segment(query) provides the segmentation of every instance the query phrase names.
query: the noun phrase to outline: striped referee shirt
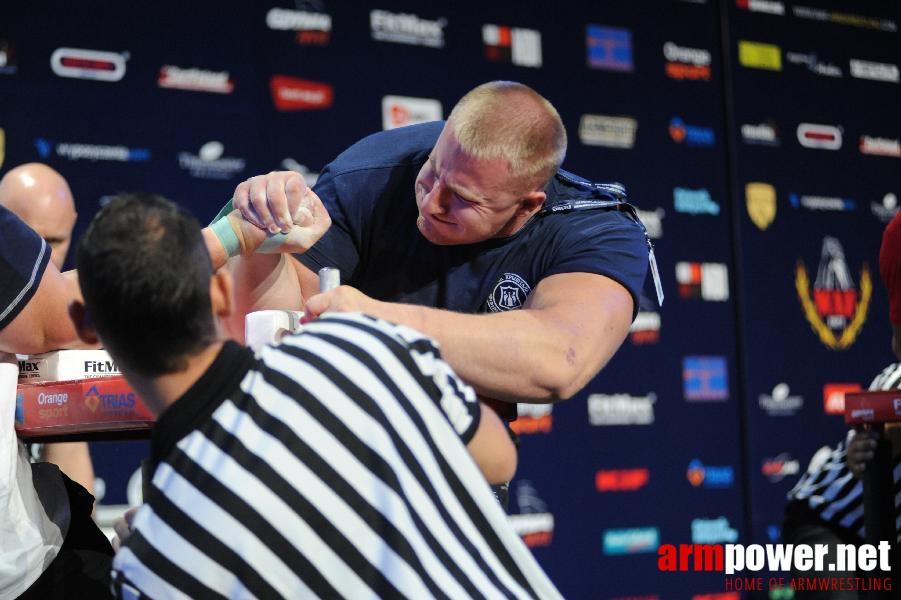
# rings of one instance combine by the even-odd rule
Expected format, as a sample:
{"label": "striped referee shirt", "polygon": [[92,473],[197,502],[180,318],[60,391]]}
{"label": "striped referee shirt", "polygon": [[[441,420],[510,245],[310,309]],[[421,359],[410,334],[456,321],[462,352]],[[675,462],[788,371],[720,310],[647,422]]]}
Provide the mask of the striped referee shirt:
{"label": "striped referee shirt", "polygon": [[414,331],[360,315],[337,315],[320,318],[276,346],[266,346],[255,356],[247,349],[228,342],[212,365],[190,390],[160,416],[154,431],[151,450],[155,468],[150,492],[132,522],[133,532],[115,558],[113,569],[114,590],[123,598],[454,598],[559,598],[558,592],[513,530],[464,445],[478,428],[480,411],[473,391],[443,362],[433,342]]}
{"label": "striped referee shirt", "polygon": [[[847,438],[833,448],[825,446],[814,455],[807,470],[788,494],[788,500],[804,503],[824,520],[845,529],[865,540],[863,494],[863,482],[854,477],[846,465],[847,446],[855,432],[849,430]],[[869,386],[869,390],[889,390],[901,387],[901,363],[894,363],[883,370]],[[901,542],[901,454],[893,458],[893,468],[896,515],[896,528]]]}

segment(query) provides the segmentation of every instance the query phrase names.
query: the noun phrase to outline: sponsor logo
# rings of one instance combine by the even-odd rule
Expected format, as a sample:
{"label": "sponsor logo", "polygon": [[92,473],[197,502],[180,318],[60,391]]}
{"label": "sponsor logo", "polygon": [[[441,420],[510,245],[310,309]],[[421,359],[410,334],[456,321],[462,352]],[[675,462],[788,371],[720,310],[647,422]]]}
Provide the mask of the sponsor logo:
{"label": "sponsor logo", "polygon": [[743,142],[754,145],[779,146],[781,142],[778,129],[774,123],[767,121],[767,122],[756,124],[741,124],[740,131]]}
{"label": "sponsor logo", "polygon": [[124,77],[126,70],[126,62],[129,57],[128,53],[118,53],[86,49],[60,47],[53,52],[50,60],[51,68],[56,75],[63,77],[85,79],[110,82],[118,82]]}
{"label": "sponsor logo", "polygon": [[820,61],[815,53],[809,53],[791,52],[787,51],[785,55],[786,61],[791,64],[804,66],[811,72],[816,75],[837,78],[841,78],[843,75],[841,68],[835,64]]}
{"label": "sponsor logo", "polygon": [[893,139],[887,138],[862,135],[860,139],[859,148],[860,152],[866,154],[893,157],[901,157],[901,143],[898,138]]}
{"label": "sponsor logo", "polygon": [[782,71],[782,63],[781,48],[777,45],[749,41],[743,40],[738,41],[738,53],[739,63],[744,67],[778,71]]}
{"label": "sponsor logo", "polygon": [[189,172],[191,176],[203,179],[231,179],[244,170],[246,165],[246,159],[224,156],[224,145],[218,141],[211,141],[204,144],[199,150],[197,154],[186,152],[178,152],[178,163],[180,168]]}
{"label": "sponsor logo", "polygon": [[705,465],[698,459],[693,459],[689,464],[687,468],[686,476],[690,484],[694,487],[698,487],[718,489],[728,488],[732,486],[734,482],[734,469],[730,466],[715,466]]}
{"label": "sponsor logo", "polygon": [[634,70],[632,42],[632,35],[630,29],[619,28],[602,25],[588,24],[586,28],[586,38],[587,64],[589,68],[615,71],[630,72]]}
{"label": "sponsor logo", "polygon": [[850,26],[894,32],[898,30],[897,24],[894,20],[867,16],[856,14],[836,11],[832,11],[800,5],[794,5],[792,8],[793,15],[799,18],[821,21],[831,22]]}
{"label": "sponsor logo", "polygon": [[809,210],[832,211],[852,211],[856,209],[856,203],[853,199],[847,198],[822,196],[816,195],[801,195],[794,193],[789,193],[789,203],[794,208],[804,208]]}
{"label": "sponsor logo", "polygon": [[136,395],[134,392],[120,393],[101,393],[95,384],[85,394],[85,403],[87,407],[93,414],[99,410],[106,414],[114,414],[131,415],[136,405]]}
{"label": "sponsor logo", "polygon": [[44,393],[42,392],[38,394],[37,403],[42,406],[49,405],[61,406],[62,405],[68,403],[68,393]]}
{"label": "sponsor logo", "polygon": [[659,342],[661,322],[661,317],[658,311],[650,310],[645,310],[639,309],[636,317],[630,327],[630,340],[632,344],[637,345],[655,344]]}
{"label": "sponsor logo", "polygon": [[799,142],[804,147],[816,149],[837,150],[841,148],[842,144],[842,128],[837,126],[821,124],[805,123],[798,124],[796,135]]}
{"label": "sponsor logo", "polygon": [[693,402],[709,402],[713,401],[720,402],[727,400],[729,396],[729,386],[726,359],[721,356],[685,356],[683,360],[683,394],[686,401]]}
{"label": "sponsor logo", "polygon": [[518,419],[508,424],[515,433],[522,435],[526,434],[545,433],[551,433],[553,422],[552,412],[553,404],[536,404],[520,403],[517,405]]}
{"label": "sponsor logo", "polygon": [[668,128],[668,132],[672,140],[680,144],[684,142],[687,145],[708,147],[713,145],[715,140],[715,134],[713,128],[687,124],[679,117],[673,117],[670,122]]}
{"label": "sponsor logo", "polygon": [[300,173],[303,177],[307,185],[311,187],[314,186],[319,177],[319,173],[312,171],[305,165],[300,163],[292,158],[284,158],[280,164],[282,168]]}
{"label": "sponsor logo", "polygon": [[328,108],[333,104],[333,88],[329,84],[282,75],[275,75],[270,78],[270,89],[275,108],[280,111],[314,110]]}
{"label": "sponsor logo", "polygon": [[554,515],[549,511],[545,502],[540,498],[534,485],[529,480],[520,480],[513,483],[511,497],[515,502],[519,512],[515,514],[508,515],[508,520],[514,530],[523,540],[528,547],[538,547],[551,545],[554,528]]}
{"label": "sponsor logo", "polygon": [[370,15],[371,38],[378,41],[442,48],[445,44],[444,29],[447,25],[447,20],[442,17],[435,20],[424,19],[414,14],[394,13],[383,10],[371,10]]}
{"label": "sponsor logo", "polygon": [[693,189],[678,187],[673,189],[674,207],[677,212],[691,214],[701,214],[718,215],[720,211],[720,207],[711,197],[709,191],[705,188]]}
{"label": "sponsor logo", "polygon": [[644,468],[636,468],[632,469],[610,470],[601,470],[597,471],[595,478],[596,487],[598,492],[618,492],[635,491],[644,487],[649,481],[650,474],[648,469]]}
{"label": "sponsor logo", "polygon": [[485,48],[485,56],[488,61],[510,63],[519,66],[538,68],[542,66],[542,52],[540,32],[536,30],[489,24],[485,24],[482,28],[482,37]]}
{"label": "sponsor logo", "polygon": [[15,47],[10,40],[0,38],[0,74],[11,75],[16,73],[18,68]]}
{"label": "sponsor logo", "polygon": [[783,2],[768,0],[736,0],[736,7],[754,12],[758,12],[776,15],[785,15],[785,8]]}
{"label": "sponsor logo", "polygon": [[745,185],[746,209],[748,214],[752,222],[761,230],[766,230],[775,218],[777,205],[776,200],[776,192],[773,186],[764,182],[750,182]]}
{"label": "sponsor logo", "polygon": [[899,83],[899,67],[894,64],[866,61],[858,59],[850,59],[850,72],[852,77],[884,82]]}
{"label": "sponsor logo", "polygon": [[604,555],[624,555],[654,553],[659,545],[660,535],[658,527],[640,527],[638,528],[614,529],[605,530],[602,535],[602,546]]}
{"label": "sponsor logo", "polygon": [[645,226],[648,236],[652,239],[659,239],[663,237],[662,225],[662,221],[665,214],[665,210],[659,207],[652,211],[644,211],[639,209],[638,212],[639,217]]}
{"label": "sponsor logo", "polygon": [[589,423],[594,426],[652,425],[655,419],[654,408],[656,401],[656,394],[652,392],[645,396],[633,396],[626,394],[590,394],[587,399]]}
{"label": "sponsor logo", "polygon": [[711,544],[727,542],[735,542],[738,538],[738,531],[733,528],[726,517],[722,516],[714,519],[710,519],[696,518],[691,521],[691,538],[693,543],[698,544]]}
{"label": "sponsor logo", "polygon": [[531,291],[531,287],[523,278],[516,274],[509,273],[505,273],[497,283],[487,300],[488,309],[492,312],[499,312],[521,308],[526,298]]}
{"label": "sponsor logo", "polygon": [[585,145],[627,149],[634,147],[638,123],[636,119],[630,117],[587,114],[583,114],[580,119],[579,130],[580,141]]}
{"label": "sponsor logo", "polygon": [[795,284],[804,315],[821,342],[828,348],[834,350],[845,350],[853,344],[865,323],[872,292],[872,280],[866,262],[862,265],[859,282],[860,290],[856,287],[845,259],[842,245],[837,238],[826,236],[823,240],[820,260],[811,296],[809,276],[803,261],[799,259],[796,266]]}
{"label": "sponsor logo", "polygon": [[668,77],[678,80],[702,80],[709,81],[711,77],[711,54],[707,49],[680,46],[668,40],[663,46],[663,53],[666,60],[665,72]]}
{"label": "sponsor logo", "polygon": [[782,481],[785,477],[796,475],[800,472],[800,466],[799,461],[792,458],[790,454],[786,453],[782,453],[773,458],[764,458],[761,467],[761,473],[770,481],[774,483]]}
{"label": "sponsor logo", "polygon": [[[884,223],[889,222],[897,214],[899,209],[897,195],[891,192],[884,194],[882,202],[870,202],[871,212]],[[0,155],[2,155],[2,149],[0,149]],[[3,160],[0,160],[1,165]]]}
{"label": "sponsor logo", "polygon": [[141,148],[131,148],[124,146],[118,146],[63,142],[56,142],[42,138],[36,138],[34,144],[41,158],[48,158],[54,155],[71,160],[110,161],[129,162],[145,162],[151,159],[151,153],[149,149]]}
{"label": "sponsor logo", "polygon": [[443,108],[441,102],[435,99],[388,95],[382,98],[382,119],[383,129],[387,130],[414,124],[439,120],[443,119]]}
{"label": "sponsor logo", "polygon": [[728,269],[725,263],[676,262],[676,277],[680,297],[688,299],[699,299],[707,301],[725,301],[729,300]]}
{"label": "sponsor logo", "polygon": [[828,383],[823,386],[823,405],[824,413],[830,415],[844,415],[845,405],[845,394],[862,391],[861,385],[854,383]]}
{"label": "sponsor logo", "polygon": [[802,396],[795,395],[791,395],[789,386],[785,382],[776,384],[770,394],[760,394],[758,398],[758,403],[761,409],[765,410],[770,416],[792,416],[800,410],[804,402]]}
{"label": "sponsor logo", "polygon": [[279,31],[295,31],[295,41],[301,45],[317,45],[321,46],[328,45],[332,28],[332,19],[330,14],[317,11],[295,10],[280,8],[271,8],[266,15],[266,24],[269,29]]}
{"label": "sponsor logo", "polygon": [[195,68],[183,68],[171,65],[163,65],[160,70],[158,81],[159,87],[174,89],[225,94],[233,93],[234,85],[227,71],[214,71]]}

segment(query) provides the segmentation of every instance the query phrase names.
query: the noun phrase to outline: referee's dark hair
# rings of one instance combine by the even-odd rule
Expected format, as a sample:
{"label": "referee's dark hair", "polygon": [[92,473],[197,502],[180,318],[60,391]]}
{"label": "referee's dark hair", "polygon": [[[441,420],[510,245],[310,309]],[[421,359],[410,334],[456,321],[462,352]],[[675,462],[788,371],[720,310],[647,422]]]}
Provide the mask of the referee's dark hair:
{"label": "referee's dark hair", "polygon": [[202,236],[200,223],[183,208],[159,195],[143,193],[118,194],[99,211],[77,245],[76,264],[79,282],[89,316],[103,344],[124,368],[148,377],[177,372],[185,368],[185,359],[206,347],[217,338],[217,330],[210,299],[211,262]]}

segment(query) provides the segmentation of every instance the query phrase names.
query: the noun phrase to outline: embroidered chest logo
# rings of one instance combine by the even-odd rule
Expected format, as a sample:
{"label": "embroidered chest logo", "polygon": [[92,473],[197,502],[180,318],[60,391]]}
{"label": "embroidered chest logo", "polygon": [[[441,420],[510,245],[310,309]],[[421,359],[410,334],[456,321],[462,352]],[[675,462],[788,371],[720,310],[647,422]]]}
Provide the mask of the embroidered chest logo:
{"label": "embroidered chest logo", "polygon": [[515,274],[509,273],[505,273],[495,286],[487,301],[490,312],[501,312],[521,308],[531,289],[530,285],[521,277]]}

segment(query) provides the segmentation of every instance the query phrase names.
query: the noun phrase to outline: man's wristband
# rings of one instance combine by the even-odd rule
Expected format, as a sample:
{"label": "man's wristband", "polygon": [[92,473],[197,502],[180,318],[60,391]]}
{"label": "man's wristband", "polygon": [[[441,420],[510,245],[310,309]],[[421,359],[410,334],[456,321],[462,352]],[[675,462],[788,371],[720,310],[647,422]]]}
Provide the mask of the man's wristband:
{"label": "man's wristband", "polygon": [[239,240],[233,229],[227,215],[217,220],[210,225],[211,229],[223,247],[227,256],[232,257],[237,256],[241,254],[241,248]]}

